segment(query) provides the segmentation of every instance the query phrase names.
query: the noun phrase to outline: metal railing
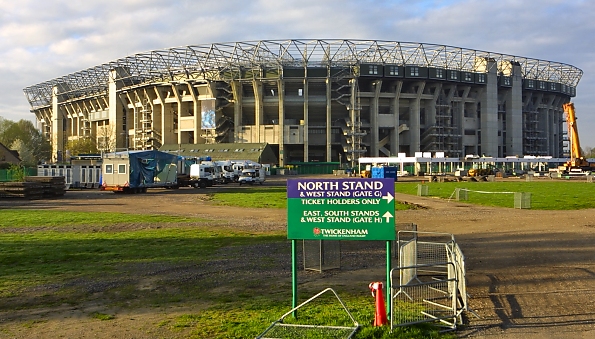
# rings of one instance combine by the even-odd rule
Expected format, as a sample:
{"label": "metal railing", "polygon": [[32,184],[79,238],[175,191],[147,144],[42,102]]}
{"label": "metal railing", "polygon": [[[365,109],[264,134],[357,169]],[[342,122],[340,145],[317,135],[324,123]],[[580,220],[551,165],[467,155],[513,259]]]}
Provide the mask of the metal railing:
{"label": "metal railing", "polygon": [[450,329],[456,329],[457,324],[462,324],[462,315],[463,311],[469,311],[465,277],[465,258],[460,248],[451,234],[429,232],[399,231],[397,236],[398,256],[399,266],[390,271],[391,287],[391,293],[390,316],[391,328],[426,322],[432,322]]}

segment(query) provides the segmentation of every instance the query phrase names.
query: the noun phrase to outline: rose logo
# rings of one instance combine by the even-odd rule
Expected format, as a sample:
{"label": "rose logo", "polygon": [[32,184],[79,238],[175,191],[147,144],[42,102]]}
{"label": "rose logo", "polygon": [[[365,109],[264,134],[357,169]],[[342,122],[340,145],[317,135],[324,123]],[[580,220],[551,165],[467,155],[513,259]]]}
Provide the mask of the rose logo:
{"label": "rose logo", "polygon": [[318,236],[322,233],[321,232],[320,228],[317,228],[317,227],[313,229],[313,231],[314,235]]}

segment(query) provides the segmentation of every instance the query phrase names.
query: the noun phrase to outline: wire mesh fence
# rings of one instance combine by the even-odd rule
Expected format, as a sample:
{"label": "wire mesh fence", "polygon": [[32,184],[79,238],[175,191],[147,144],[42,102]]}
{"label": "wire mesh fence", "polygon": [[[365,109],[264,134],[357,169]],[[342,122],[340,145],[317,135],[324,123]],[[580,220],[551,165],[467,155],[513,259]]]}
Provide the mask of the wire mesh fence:
{"label": "wire mesh fence", "polygon": [[462,312],[468,310],[465,276],[465,259],[458,245],[451,234],[427,232],[399,231],[398,236],[399,266],[391,271],[391,327],[408,325],[425,322],[432,322],[454,330],[462,321]]}
{"label": "wire mesh fence", "polygon": [[304,270],[309,270],[321,272],[325,270],[337,269],[341,267],[341,241],[335,240],[303,240],[303,260]]}
{"label": "wire mesh fence", "polygon": [[[330,288],[327,288],[290,310],[275,321],[263,332],[255,339],[295,339],[310,338],[351,339],[359,328],[359,324],[352,315],[334,290]],[[300,317],[287,317],[298,313]]]}

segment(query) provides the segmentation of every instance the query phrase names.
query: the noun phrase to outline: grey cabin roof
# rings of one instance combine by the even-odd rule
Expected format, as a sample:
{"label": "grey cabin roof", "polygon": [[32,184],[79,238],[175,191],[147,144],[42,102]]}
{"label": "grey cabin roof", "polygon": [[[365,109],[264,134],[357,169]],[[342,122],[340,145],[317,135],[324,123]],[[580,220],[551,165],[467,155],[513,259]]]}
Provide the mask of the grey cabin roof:
{"label": "grey cabin roof", "polygon": [[277,164],[278,160],[274,152],[268,143],[219,143],[217,144],[165,144],[158,149],[163,152],[174,153],[181,156],[190,157],[205,157],[209,156],[213,161],[232,160],[249,160],[264,164]]}

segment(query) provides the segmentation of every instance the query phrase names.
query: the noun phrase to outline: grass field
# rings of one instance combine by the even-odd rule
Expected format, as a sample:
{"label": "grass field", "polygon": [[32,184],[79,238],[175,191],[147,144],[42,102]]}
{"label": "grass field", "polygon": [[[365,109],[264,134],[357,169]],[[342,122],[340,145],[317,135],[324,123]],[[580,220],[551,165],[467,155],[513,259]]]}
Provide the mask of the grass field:
{"label": "grass field", "polygon": [[[490,206],[514,208],[514,192],[526,192],[531,193],[531,209],[546,210],[571,210],[591,208],[595,207],[595,201],[593,193],[595,192],[595,184],[582,181],[558,181],[544,180],[529,182],[522,181],[488,182],[451,182],[439,183],[435,182],[427,183],[429,196],[438,197],[444,199],[455,199],[455,188],[465,189],[469,190],[467,203]],[[419,183],[407,182],[400,182],[395,185],[395,192],[416,195]],[[497,193],[499,192],[512,192],[510,193]]]}
{"label": "grass field", "polygon": [[[233,293],[221,293],[217,286],[228,284],[234,272],[225,272],[225,266],[220,267],[224,274],[201,275],[204,267],[211,267],[236,256],[241,256],[255,246],[266,248],[268,257],[288,256],[286,234],[226,231],[216,228],[205,219],[151,215],[139,215],[112,213],[82,213],[36,210],[0,210],[0,311],[22,310],[97,302],[121,308],[157,308],[163,306],[184,305],[198,310],[155,324],[187,338],[253,338],[288,310],[291,298],[291,285],[287,282],[271,281],[256,274],[249,276],[239,284],[233,284]],[[386,328],[375,328],[369,325],[374,317],[373,300],[368,293],[355,295],[345,291],[338,291],[357,321],[363,326],[354,338],[451,338],[449,334],[439,334],[434,328],[427,326],[415,326],[398,329],[392,333]],[[300,321],[350,325],[349,319],[336,317],[338,312],[328,312],[326,304],[323,308],[305,309]],[[137,275],[152,277],[156,274],[180,275],[174,283],[165,281],[153,289],[145,291],[138,289]],[[264,188],[250,194],[260,194],[259,199],[283,201],[284,192],[272,188],[269,196]],[[101,321],[112,321],[118,315],[107,312],[94,312],[88,317]],[[259,260],[259,271],[266,271],[271,264],[268,260]],[[196,270],[200,279],[183,280],[190,270]]]}
{"label": "grass field", "polygon": [[[455,188],[465,189],[469,190],[467,203],[508,208],[514,208],[514,192],[520,192],[531,193],[531,208],[541,210],[575,210],[595,207],[594,193],[595,189],[595,184],[582,181],[556,181],[545,180],[530,182],[521,181],[489,182],[448,182],[442,183],[432,182],[423,184],[428,186],[429,196],[455,200]],[[251,187],[243,189],[232,189],[223,193],[213,193],[209,195],[213,202],[220,205],[243,207],[270,208],[287,208],[286,187]],[[420,183],[410,182],[396,182],[394,192],[407,194],[416,195]],[[397,202],[395,204],[395,210],[406,210],[416,206]]]}
{"label": "grass field", "polygon": [[[204,268],[221,265],[250,251],[261,257],[264,249],[268,255],[254,265],[257,272],[265,272],[279,265],[276,258],[288,255],[286,234],[282,232],[240,232],[218,228],[214,221],[196,218],[112,213],[85,213],[39,210],[0,210],[0,310],[5,312],[63,305],[77,305],[94,300],[97,288],[102,290],[101,301],[110,305],[135,309],[175,305],[201,305],[196,311],[154,324],[190,338],[253,338],[288,310],[291,298],[291,284],[287,281],[272,281],[257,274],[251,275],[239,284],[234,284],[234,293],[220,293],[217,287],[234,275],[224,267],[214,269],[215,275],[201,275]],[[594,207],[592,196],[593,184],[571,181],[507,182],[469,182],[427,183],[430,196],[453,200],[455,188],[469,189],[469,203],[513,208],[513,195],[480,193],[476,192],[531,192],[533,209],[568,210]],[[348,291],[338,291],[356,320],[363,326],[354,338],[451,338],[450,334],[440,334],[427,325],[401,328],[391,333],[385,328],[376,328],[369,325],[375,315],[370,295],[354,294]],[[240,207],[286,208],[286,189],[282,187],[251,187],[209,195],[212,203]],[[168,281],[148,292],[139,291],[132,276],[148,274],[147,269],[151,272],[171,272],[183,276],[190,270],[196,270],[200,279]],[[315,305],[312,310],[305,309],[298,321],[332,323],[338,325],[350,325],[349,318],[334,318],[342,312],[327,312],[327,307],[317,309]],[[395,184],[395,192],[415,195],[419,184],[400,182]],[[87,316],[101,321],[110,321],[118,316],[107,312],[95,312]],[[409,207],[400,203],[396,209]]]}

